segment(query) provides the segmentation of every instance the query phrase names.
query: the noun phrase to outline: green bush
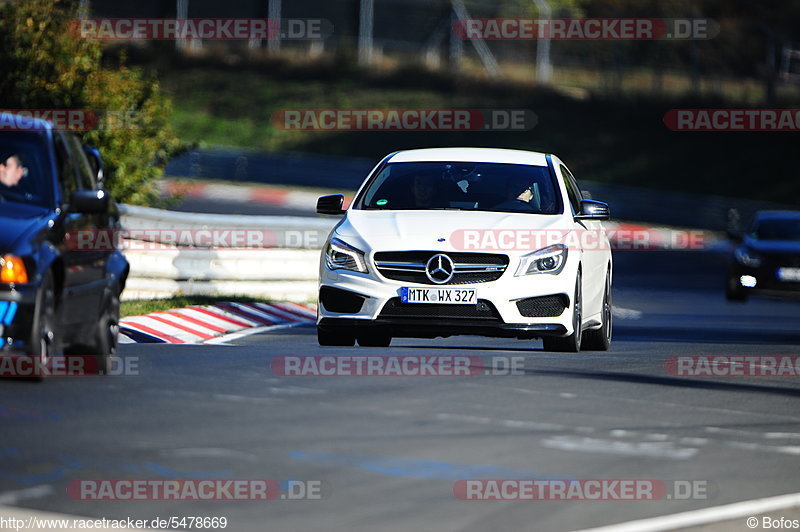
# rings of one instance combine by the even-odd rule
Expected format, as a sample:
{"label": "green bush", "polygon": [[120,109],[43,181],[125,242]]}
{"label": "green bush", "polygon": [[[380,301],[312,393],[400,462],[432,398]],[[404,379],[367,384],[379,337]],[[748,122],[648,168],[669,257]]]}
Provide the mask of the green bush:
{"label": "green bush", "polygon": [[180,147],[180,142],[169,125],[171,101],[161,93],[158,82],[145,76],[140,69],[127,68],[121,58],[114,67],[104,66],[102,45],[98,42],[78,37],[75,24],[79,9],[75,1],[53,0],[20,0],[0,6],[0,101],[5,109],[83,109],[97,112],[100,119],[96,128],[79,133],[86,144],[100,149],[106,166],[106,187],[120,203],[150,204],[158,197],[154,181],[162,175],[164,165]]}

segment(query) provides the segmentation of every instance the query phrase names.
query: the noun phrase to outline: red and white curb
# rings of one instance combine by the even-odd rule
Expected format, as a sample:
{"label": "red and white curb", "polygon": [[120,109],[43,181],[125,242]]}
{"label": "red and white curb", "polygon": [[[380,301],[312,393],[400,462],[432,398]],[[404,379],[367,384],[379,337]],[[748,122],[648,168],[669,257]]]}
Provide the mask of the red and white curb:
{"label": "red and white curb", "polygon": [[120,320],[119,343],[151,343],[194,344],[210,342],[224,337],[256,328],[263,329],[277,327],[286,327],[314,323],[316,319],[316,306],[290,302],[272,303],[256,303],[225,302],[206,306],[193,306],[138,316],[129,316]]}

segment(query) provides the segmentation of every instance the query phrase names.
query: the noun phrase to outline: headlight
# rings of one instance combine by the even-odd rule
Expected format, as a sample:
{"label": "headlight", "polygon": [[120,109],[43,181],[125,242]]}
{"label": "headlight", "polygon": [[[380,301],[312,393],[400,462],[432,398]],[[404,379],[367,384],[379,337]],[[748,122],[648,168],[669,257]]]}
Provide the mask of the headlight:
{"label": "headlight", "polygon": [[345,243],[337,238],[332,238],[328,244],[325,253],[325,258],[326,264],[330,270],[342,269],[366,273],[367,271],[364,252],[361,251]]}
{"label": "headlight", "polygon": [[737,261],[741,264],[745,266],[756,268],[760,266],[762,261],[760,257],[751,251],[745,248],[740,247],[735,250],[734,255]]}
{"label": "headlight", "polygon": [[561,272],[566,262],[568,250],[567,246],[560,244],[556,244],[522,256],[520,264],[514,276],[519,276],[542,273],[557,274]]}

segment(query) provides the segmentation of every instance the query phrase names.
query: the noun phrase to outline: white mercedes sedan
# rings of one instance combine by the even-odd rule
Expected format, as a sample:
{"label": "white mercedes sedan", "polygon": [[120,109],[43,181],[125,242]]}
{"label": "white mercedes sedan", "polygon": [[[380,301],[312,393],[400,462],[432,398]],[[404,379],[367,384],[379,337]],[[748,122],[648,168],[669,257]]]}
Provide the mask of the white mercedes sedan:
{"label": "white mercedes sedan", "polygon": [[569,169],[555,155],[515,150],[476,148],[439,148],[402,151],[387,155],[368,175],[348,209],[343,210],[344,196],[336,194],[319,198],[317,213],[343,216],[326,241],[321,256],[317,329],[320,346],[388,346],[394,337],[436,338],[462,334],[525,339],[542,338],[545,351],[608,350],[612,332],[611,289],[613,268],[610,247],[600,221],[609,219],[608,204],[585,199]]}

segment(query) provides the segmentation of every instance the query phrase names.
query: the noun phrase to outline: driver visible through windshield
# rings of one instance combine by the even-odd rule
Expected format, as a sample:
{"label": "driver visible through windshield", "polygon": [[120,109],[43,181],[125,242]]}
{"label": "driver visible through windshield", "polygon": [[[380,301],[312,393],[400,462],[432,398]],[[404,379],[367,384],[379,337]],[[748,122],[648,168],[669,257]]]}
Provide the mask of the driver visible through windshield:
{"label": "driver visible through windshield", "polygon": [[412,163],[390,163],[384,166],[375,178],[369,184],[356,208],[372,210],[421,210],[442,209],[511,212],[539,214],[560,214],[563,209],[554,181],[547,167],[515,164],[494,163],[437,162],[416,162]]}
{"label": "driver visible through windshield", "polygon": [[0,202],[10,202],[47,207],[52,199],[52,187],[46,176],[50,175],[50,168],[49,159],[46,153],[46,142],[43,132],[9,132],[0,132]]}

